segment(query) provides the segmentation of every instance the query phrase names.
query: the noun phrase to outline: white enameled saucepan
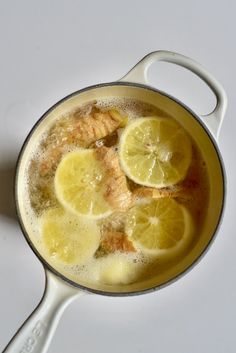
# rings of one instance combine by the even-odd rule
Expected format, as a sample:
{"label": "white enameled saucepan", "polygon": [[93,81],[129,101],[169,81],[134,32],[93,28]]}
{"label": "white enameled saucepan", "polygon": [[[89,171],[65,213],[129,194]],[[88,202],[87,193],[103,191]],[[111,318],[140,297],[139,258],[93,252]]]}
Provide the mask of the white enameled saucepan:
{"label": "white enameled saucepan", "polygon": [[[4,350],[5,353],[24,353],[29,352],[33,353],[46,352],[59,320],[64,310],[71,301],[85,292],[116,297],[141,294],[156,290],[172,283],[192,268],[205,253],[215,236],[222,218],[225,196],[225,174],[222,160],[217,145],[218,134],[225,114],[227,103],[226,95],[222,87],[210,73],[194,60],[176,53],[167,51],[156,51],[147,55],[123,78],[114,82],[95,85],[78,91],[64,98],[48,110],[39,120],[28,135],[20,153],[17,164],[15,183],[15,199],[18,218],[24,235],[30,246],[45,268],[46,278],[45,292],[39,305],[21,327]],[[24,201],[24,172],[32,150],[37,140],[47,128],[53,119],[87,102],[107,97],[123,97],[137,99],[155,106],[172,116],[184,127],[196,142],[200,149],[207,166],[210,184],[209,206],[207,210],[206,218],[197,242],[185,257],[174,267],[155,277],[131,284],[110,286],[99,284],[75,283],[50,265],[34,244],[33,237],[28,218],[23,206]],[[217,103],[215,109],[209,114],[204,116],[198,115],[177,99],[149,85],[147,79],[147,72],[151,64],[158,61],[163,61],[179,65],[191,71],[202,79],[211,89],[216,97]]]}

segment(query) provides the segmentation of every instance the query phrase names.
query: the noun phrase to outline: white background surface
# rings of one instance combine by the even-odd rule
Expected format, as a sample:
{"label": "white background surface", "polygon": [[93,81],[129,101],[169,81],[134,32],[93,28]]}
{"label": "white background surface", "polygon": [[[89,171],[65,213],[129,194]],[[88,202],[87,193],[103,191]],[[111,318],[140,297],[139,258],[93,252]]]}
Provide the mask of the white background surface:
{"label": "white background surface", "polygon": [[[92,84],[115,80],[121,77],[140,59],[150,51],[161,49],[176,51],[194,58],[205,66],[223,85],[228,95],[229,105],[220,136],[220,148],[225,162],[228,179],[228,196],[224,220],[214,245],[198,266],[176,283],[156,293],[130,298],[109,298],[98,296],[84,296],[70,306],[63,317],[49,350],[50,353],[73,352],[94,352],[165,353],[236,352],[236,338],[235,332],[236,314],[236,282],[235,278],[236,256],[235,223],[236,196],[235,137],[236,129],[235,64],[236,60],[235,41],[235,1],[192,1],[188,0],[168,1],[153,0],[137,1],[68,1],[0,0],[0,205],[0,352],[16,330],[36,305],[43,293],[44,283],[43,268],[26,243],[15,218],[12,197],[13,171],[19,149],[31,127],[44,112],[59,99],[76,90]],[[214,99],[209,90],[193,75],[170,65],[158,63],[149,71],[152,84],[176,96],[199,113],[207,113],[214,105]]]}

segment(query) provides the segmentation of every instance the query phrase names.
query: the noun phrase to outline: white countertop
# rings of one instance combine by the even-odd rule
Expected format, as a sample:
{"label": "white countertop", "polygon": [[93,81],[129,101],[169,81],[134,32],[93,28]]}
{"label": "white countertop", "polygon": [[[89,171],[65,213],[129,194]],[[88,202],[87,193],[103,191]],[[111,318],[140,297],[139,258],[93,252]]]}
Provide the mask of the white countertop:
{"label": "white countertop", "polygon": [[[127,352],[132,353],[201,353],[234,353],[236,344],[235,326],[236,318],[236,282],[235,278],[236,256],[235,221],[236,197],[236,165],[235,161],[236,129],[235,64],[236,60],[235,39],[235,18],[236,6],[233,0],[220,2],[208,0],[191,1],[187,0],[171,1],[149,0],[141,2],[129,1],[47,1],[14,0],[0,2],[0,127],[0,279],[1,283],[0,298],[0,352],[40,299],[44,288],[44,274],[42,266],[25,241],[15,217],[12,196],[13,172],[18,152],[30,128],[45,111],[59,99],[76,90],[97,83],[117,80],[148,52],[161,49],[176,51],[194,58],[205,66],[223,85],[228,95],[229,105],[220,136],[220,147],[225,163],[228,180],[228,196],[224,218],[218,237],[209,252],[193,270],[174,284],[152,294],[127,298],[110,298],[92,295],[84,296],[72,303],[63,316],[49,350],[50,353],[102,352],[107,353]],[[168,64],[159,63],[150,69],[150,79],[153,85],[179,98],[197,112],[208,113],[214,105],[213,96],[203,83],[191,74]]]}

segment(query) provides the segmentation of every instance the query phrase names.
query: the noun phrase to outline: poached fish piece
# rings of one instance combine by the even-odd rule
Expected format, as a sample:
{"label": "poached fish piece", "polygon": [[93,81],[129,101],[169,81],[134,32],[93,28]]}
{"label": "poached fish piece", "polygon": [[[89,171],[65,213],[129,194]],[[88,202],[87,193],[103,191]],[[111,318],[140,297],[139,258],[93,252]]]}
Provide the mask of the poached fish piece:
{"label": "poached fish piece", "polygon": [[124,211],[128,209],[133,206],[135,199],[131,192],[128,188],[126,177],[124,173],[121,169],[118,156],[116,152],[112,148],[108,148],[103,146],[103,147],[95,149],[95,153],[96,157],[100,162],[102,166],[104,171],[106,171],[106,178],[104,184],[105,191],[104,193],[104,197],[111,207],[116,210],[120,211]]}
{"label": "poached fish piece", "polygon": [[150,198],[154,199],[167,198],[178,198],[186,200],[190,200],[191,196],[189,192],[186,188],[179,186],[175,186],[172,188],[160,188],[162,189],[147,187],[142,187],[138,188],[133,191],[134,195],[138,198]]}
{"label": "poached fish piece", "polygon": [[113,231],[109,231],[102,235],[102,236],[99,249],[97,250],[102,253],[100,254],[107,253],[112,253],[116,251],[125,252],[136,252],[136,250],[131,240],[129,240],[127,235],[123,232]]}
{"label": "poached fish piece", "polygon": [[59,132],[63,137],[54,144],[44,155],[39,167],[40,175],[44,176],[54,171],[62,156],[65,152],[69,150],[70,146],[75,145],[79,147],[87,148],[93,143],[111,134],[120,127],[126,118],[122,116],[117,110],[109,110],[104,112],[93,112],[89,115],[84,117],[78,118],[77,119],[73,118],[68,119],[68,125],[65,121],[65,125],[60,128],[64,131]]}

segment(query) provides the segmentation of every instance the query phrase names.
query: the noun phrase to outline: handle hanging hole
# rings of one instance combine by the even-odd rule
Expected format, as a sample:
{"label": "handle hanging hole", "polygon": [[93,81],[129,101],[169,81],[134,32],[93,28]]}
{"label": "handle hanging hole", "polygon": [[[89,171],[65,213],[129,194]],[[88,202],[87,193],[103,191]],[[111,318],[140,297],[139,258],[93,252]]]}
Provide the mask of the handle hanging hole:
{"label": "handle hanging hole", "polygon": [[216,98],[211,89],[198,77],[193,73],[186,69],[182,67],[168,63],[162,62],[158,62],[153,64],[152,64],[148,71],[148,81],[152,86],[156,87],[166,93],[171,95],[175,97],[192,109],[195,113],[203,115],[208,114],[213,111],[216,105]]}

